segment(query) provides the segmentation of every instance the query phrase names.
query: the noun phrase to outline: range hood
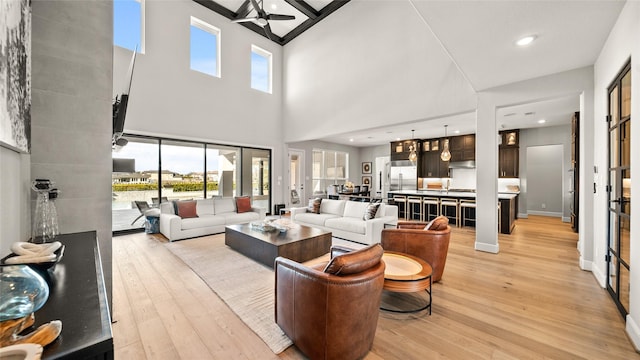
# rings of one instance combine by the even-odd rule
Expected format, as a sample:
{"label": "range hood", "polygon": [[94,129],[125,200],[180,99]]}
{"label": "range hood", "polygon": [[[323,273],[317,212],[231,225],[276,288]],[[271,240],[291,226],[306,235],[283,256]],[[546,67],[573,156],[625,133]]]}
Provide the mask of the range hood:
{"label": "range hood", "polygon": [[449,169],[472,169],[476,168],[476,165],[474,160],[467,160],[469,161],[464,161],[450,162],[449,165]]}

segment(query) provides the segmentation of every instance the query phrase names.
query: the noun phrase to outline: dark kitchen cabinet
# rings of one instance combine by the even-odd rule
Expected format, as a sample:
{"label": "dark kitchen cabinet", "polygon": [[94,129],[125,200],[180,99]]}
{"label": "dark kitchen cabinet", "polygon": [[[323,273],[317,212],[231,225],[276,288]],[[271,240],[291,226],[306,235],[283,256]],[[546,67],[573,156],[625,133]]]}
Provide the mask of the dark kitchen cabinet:
{"label": "dark kitchen cabinet", "polygon": [[420,151],[419,140],[404,140],[402,141],[396,141],[391,143],[390,153],[390,157],[392,161],[399,160],[409,160],[409,155],[411,150],[411,146],[415,144],[416,148],[416,153]]}
{"label": "dark kitchen cabinet", "polygon": [[439,177],[439,163],[436,161],[434,161],[434,153],[423,153],[421,159],[421,168],[418,176],[424,178],[429,177]]}
{"label": "dark kitchen cabinet", "polygon": [[448,166],[449,162],[445,162],[440,159],[440,155],[442,151],[442,147],[445,140],[443,139],[430,139],[422,141],[422,147],[423,151],[420,153],[421,165],[418,170],[419,177],[424,178],[440,178],[449,177],[449,170]]}
{"label": "dark kitchen cabinet", "polygon": [[515,178],[519,177],[519,148],[515,147],[510,147],[508,148],[503,148],[499,149],[499,178]]}
{"label": "dark kitchen cabinet", "polygon": [[511,234],[515,226],[515,222],[517,218],[517,196],[509,199],[499,199],[500,207],[500,227],[499,232],[505,234]]}
{"label": "dark kitchen cabinet", "polygon": [[515,178],[519,177],[519,130],[510,130],[506,131],[500,132],[501,138],[501,143],[499,146],[499,178]]}
{"label": "dark kitchen cabinet", "polygon": [[450,160],[456,162],[459,161],[471,161],[475,160],[475,137],[474,133],[469,135],[457,136],[450,138],[450,151],[452,156]]}
{"label": "dark kitchen cabinet", "polygon": [[500,132],[501,138],[501,142],[500,147],[519,147],[519,130],[517,129],[515,130],[502,131]]}

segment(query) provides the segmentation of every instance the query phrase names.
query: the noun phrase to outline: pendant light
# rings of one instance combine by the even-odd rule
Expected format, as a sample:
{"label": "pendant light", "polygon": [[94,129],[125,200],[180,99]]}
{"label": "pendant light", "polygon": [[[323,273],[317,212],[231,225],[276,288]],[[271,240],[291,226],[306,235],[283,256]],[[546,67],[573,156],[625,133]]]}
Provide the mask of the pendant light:
{"label": "pendant light", "polygon": [[449,125],[444,125],[445,129],[445,138],[443,141],[443,150],[440,156],[441,160],[444,161],[449,161],[451,158],[451,154],[449,150],[449,140],[447,137],[447,126]]}
{"label": "pendant light", "polygon": [[414,130],[412,130],[412,141],[413,141],[412,145],[410,145],[410,149],[409,160],[412,162],[416,162],[417,160],[416,146],[416,142],[414,140],[413,142],[414,135]]}

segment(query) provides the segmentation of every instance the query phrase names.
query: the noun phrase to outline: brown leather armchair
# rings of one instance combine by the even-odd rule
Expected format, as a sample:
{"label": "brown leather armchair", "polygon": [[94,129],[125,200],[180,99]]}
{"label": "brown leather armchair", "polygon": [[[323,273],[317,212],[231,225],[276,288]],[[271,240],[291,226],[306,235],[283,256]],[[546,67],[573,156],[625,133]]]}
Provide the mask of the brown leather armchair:
{"label": "brown leather armchair", "polygon": [[276,279],[275,314],[276,322],[302,353],[311,359],[358,359],[366,355],[372,347],[376,331],[381,294],[384,281],[384,263],[381,259],[383,250],[379,243],[365,248],[340,255],[332,250],[332,261],[309,267],[286,258],[278,257],[275,261],[275,273]]}
{"label": "brown leather armchair", "polygon": [[426,261],[432,266],[433,270],[432,281],[436,282],[441,279],[445,266],[447,256],[451,230],[450,226],[445,224],[443,230],[423,230],[428,223],[411,222],[399,221],[396,229],[383,229],[381,236],[381,243],[384,250],[404,253],[416,256]]}

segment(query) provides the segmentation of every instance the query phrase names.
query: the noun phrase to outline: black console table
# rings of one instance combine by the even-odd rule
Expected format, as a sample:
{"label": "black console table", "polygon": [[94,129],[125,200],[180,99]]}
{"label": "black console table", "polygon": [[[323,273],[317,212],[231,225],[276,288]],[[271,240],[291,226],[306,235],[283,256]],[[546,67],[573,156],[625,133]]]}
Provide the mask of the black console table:
{"label": "black console table", "polygon": [[42,359],[113,359],[114,357],[110,314],[106,295],[96,231],[78,233],[61,235],[56,239],[66,246],[62,260],[57,264],[53,271],[44,274],[50,288],[49,298],[43,307],[35,313],[35,327],[53,320],[62,320],[62,332],[56,340],[44,348]]}

